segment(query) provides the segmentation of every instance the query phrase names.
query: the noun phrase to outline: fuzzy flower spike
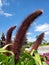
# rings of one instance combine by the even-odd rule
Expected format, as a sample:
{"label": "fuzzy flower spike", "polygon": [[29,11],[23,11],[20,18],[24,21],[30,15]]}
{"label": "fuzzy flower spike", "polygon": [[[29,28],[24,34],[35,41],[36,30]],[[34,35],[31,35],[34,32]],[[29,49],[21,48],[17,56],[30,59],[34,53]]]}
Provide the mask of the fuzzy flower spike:
{"label": "fuzzy flower spike", "polygon": [[28,29],[31,24],[32,22],[33,24],[33,22],[37,17],[41,15],[43,11],[42,10],[38,10],[36,11],[27,17],[22,23],[19,29],[18,30],[18,31],[15,37],[14,42],[12,42],[13,45],[11,49],[14,53],[15,55],[16,60],[19,59],[20,52],[23,44],[24,38]]}
{"label": "fuzzy flower spike", "polygon": [[38,37],[36,41],[35,41],[33,46],[32,47],[30,51],[31,56],[32,54],[32,52],[33,50],[37,50],[43,39],[44,35],[44,33],[41,33]]}
{"label": "fuzzy flower spike", "polygon": [[[16,26],[12,26],[12,28],[11,26],[7,32],[5,43],[6,46],[8,44],[11,43],[11,38],[13,30],[17,27]],[[10,47],[10,46],[5,49],[10,50],[11,50]]]}

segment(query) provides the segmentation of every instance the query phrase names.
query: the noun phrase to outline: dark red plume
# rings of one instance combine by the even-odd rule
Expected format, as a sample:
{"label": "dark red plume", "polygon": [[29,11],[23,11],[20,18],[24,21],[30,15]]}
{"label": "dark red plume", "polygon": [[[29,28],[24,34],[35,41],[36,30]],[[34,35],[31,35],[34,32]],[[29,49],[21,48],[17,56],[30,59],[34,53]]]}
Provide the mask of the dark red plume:
{"label": "dark red plume", "polygon": [[[10,28],[9,29],[7,32],[5,43],[5,45],[11,43],[11,38],[13,30],[17,27],[15,26],[14,26]],[[10,46],[5,49],[10,50]]]}
{"label": "dark red plume", "polygon": [[42,10],[38,10],[36,11],[30,15],[24,20],[22,24],[18,30],[18,31],[15,37],[11,51],[12,50],[14,52],[16,59],[16,61],[19,57],[21,48],[22,48],[24,38],[28,29],[31,24],[36,18],[42,14]]}
{"label": "dark red plume", "polygon": [[38,37],[36,41],[35,41],[33,46],[30,51],[30,54],[34,48],[35,51],[36,50],[37,50],[43,39],[44,35],[44,33],[41,33]]}

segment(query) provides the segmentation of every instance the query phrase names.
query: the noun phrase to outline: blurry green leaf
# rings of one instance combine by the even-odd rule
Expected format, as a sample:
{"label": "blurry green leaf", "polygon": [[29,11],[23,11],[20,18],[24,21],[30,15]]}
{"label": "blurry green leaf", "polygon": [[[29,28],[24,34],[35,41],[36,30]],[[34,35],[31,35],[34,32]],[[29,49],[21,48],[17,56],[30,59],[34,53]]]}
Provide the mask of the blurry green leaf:
{"label": "blurry green leaf", "polygon": [[25,64],[28,65],[35,65],[35,61],[36,60],[32,59],[30,60]]}
{"label": "blurry green leaf", "polygon": [[42,65],[49,65],[45,63],[47,62],[42,62]]}
{"label": "blurry green leaf", "polygon": [[37,65],[38,62],[38,65],[42,65],[41,58],[39,54],[37,53],[35,53],[35,58],[34,58]]}

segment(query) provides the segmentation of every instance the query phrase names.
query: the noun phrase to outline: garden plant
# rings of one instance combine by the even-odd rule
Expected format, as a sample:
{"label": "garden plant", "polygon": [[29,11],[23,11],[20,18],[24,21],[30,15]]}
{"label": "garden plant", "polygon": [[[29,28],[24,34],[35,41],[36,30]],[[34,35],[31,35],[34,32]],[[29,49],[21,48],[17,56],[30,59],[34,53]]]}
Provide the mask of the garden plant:
{"label": "garden plant", "polygon": [[48,60],[49,62],[49,53],[44,55],[45,54],[41,55],[37,52],[38,47],[41,43],[43,39],[44,35],[43,31],[40,35],[39,35],[37,39],[34,43],[34,44],[29,52],[25,50],[21,51],[21,49],[24,43],[24,39],[26,35],[26,33],[29,27],[34,21],[35,19],[43,13],[43,10],[38,10],[34,12],[25,19],[22,23],[19,29],[18,30],[16,35],[15,36],[14,41],[11,41],[11,38],[13,30],[17,27],[15,26],[13,26],[10,28],[9,29],[7,32],[6,38],[5,41],[5,46],[1,48],[0,49],[0,65],[48,65],[49,64]]}

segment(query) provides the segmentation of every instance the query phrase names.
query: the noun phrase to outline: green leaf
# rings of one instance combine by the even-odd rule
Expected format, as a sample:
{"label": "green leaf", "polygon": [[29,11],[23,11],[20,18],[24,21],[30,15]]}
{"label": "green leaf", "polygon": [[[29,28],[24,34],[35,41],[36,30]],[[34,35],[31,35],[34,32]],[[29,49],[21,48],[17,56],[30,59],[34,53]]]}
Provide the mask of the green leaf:
{"label": "green leaf", "polygon": [[0,63],[1,65],[4,64],[8,65],[8,57],[6,55],[2,54],[0,54]]}
{"label": "green leaf", "polygon": [[8,65],[15,65],[14,56],[11,56],[8,60]]}
{"label": "green leaf", "polygon": [[35,61],[36,60],[32,59],[30,60],[25,64],[28,65],[35,65]]}
{"label": "green leaf", "polygon": [[42,65],[41,58],[40,56],[37,52],[33,54],[35,54],[34,60],[35,59],[36,64],[39,63],[37,64]]}
{"label": "green leaf", "polygon": [[[15,65],[14,57],[14,53],[11,51],[3,49],[6,47],[2,48],[0,48],[0,65]],[[12,55],[8,56],[3,53],[10,53]]]}
{"label": "green leaf", "polygon": [[45,63],[47,62],[42,62],[42,65],[49,65]]}
{"label": "green leaf", "polygon": [[24,65],[24,62],[22,60],[21,65]]}

